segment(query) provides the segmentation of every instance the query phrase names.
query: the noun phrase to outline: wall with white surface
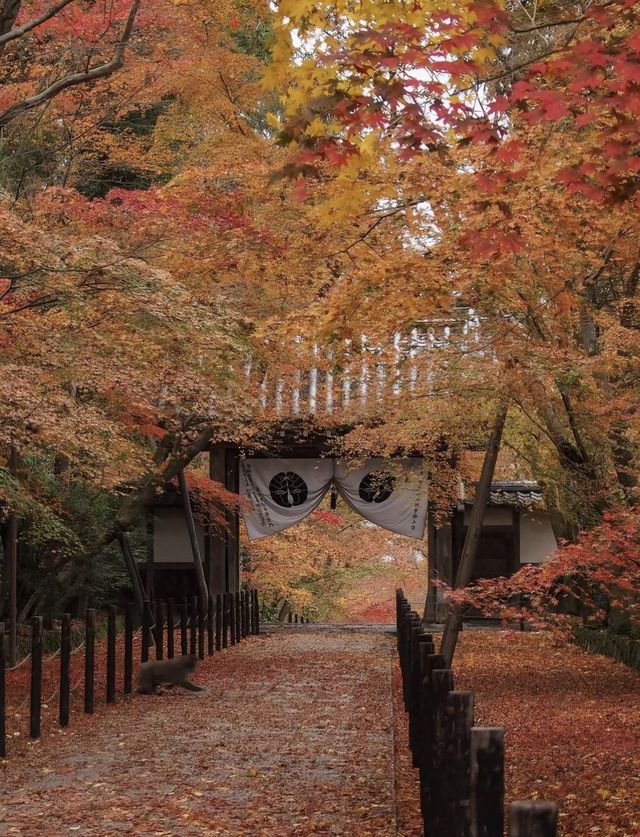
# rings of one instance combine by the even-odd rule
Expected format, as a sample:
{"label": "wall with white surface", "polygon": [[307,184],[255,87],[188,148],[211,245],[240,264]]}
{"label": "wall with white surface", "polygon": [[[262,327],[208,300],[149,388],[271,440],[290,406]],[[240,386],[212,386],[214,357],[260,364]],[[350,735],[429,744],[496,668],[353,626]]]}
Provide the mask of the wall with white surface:
{"label": "wall with white surface", "polygon": [[[483,517],[483,526],[511,526],[513,522],[513,509],[510,507],[493,507],[489,506],[485,510]],[[467,507],[464,513],[464,525],[468,527],[471,516],[472,509]]]}
{"label": "wall with white surface", "polygon": [[526,511],[522,510],[520,518],[520,564],[531,563],[541,563],[548,559],[553,551],[557,548],[557,542],[553,531],[548,513],[544,511]]}
{"label": "wall with white surface", "polygon": [[[183,508],[157,507],[154,514],[154,563],[182,562],[193,564],[193,555]],[[201,525],[196,521],[196,527],[201,557],[204,561],[205,554],[204,547],[204,533]]]}

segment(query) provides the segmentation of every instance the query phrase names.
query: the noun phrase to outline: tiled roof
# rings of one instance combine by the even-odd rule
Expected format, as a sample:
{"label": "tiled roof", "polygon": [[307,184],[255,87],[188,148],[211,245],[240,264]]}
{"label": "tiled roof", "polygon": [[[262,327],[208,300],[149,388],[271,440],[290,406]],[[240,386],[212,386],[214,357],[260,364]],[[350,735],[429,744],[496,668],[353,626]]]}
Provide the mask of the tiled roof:
{"label": "tiled roof", "polygon": [[[491,489],[488,503],[492,506],[509,506],[519,508],[525,508],[542,506],[544,502],[541,487],[536,481],[496,481],[491,483]],[[472,498],[467,497],[467,502]]]}

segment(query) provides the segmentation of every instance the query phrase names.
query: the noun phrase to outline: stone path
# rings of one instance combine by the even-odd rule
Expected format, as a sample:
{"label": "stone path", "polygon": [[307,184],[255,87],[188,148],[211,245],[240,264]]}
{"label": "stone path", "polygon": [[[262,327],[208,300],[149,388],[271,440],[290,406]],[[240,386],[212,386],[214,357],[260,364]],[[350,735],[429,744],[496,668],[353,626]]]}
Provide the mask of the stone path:
{"label": "stone path", "polygon": [[69,729],[32,746],[27,755],[3,763],[0,797],[0,835],[51,837],[59,835],[234,835],[351,835],[359,837],[390,837],[397,834],[394,795],[393,719],[391,680],[392,641],[380,631],[315,631],[309,628],[257,637],[204,662],[193,679],[208,688],[205,693],[168,692],[162,695],[121,700],[116,706],[102,706],[94,717],[76,717]]}

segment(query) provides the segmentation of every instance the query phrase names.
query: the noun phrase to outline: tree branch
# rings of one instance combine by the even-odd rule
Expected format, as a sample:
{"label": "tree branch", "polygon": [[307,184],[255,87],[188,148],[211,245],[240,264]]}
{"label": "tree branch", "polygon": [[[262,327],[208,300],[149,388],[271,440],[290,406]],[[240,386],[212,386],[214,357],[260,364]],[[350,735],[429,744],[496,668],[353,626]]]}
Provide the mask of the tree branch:
{"label": "tree branch", "polygon": [[113,57],[106,62],[83,72],[72,73],[51,84],[40,92],[13,105],[0,115],[0,127],[4,126],[17,117],[53,98],[66,89],[82,84],[89,83],[112,74],[124,65],[125,49],[131,36],[136,16],[140,6],[140,0],[133,0],[121,38],[116,47]]}
{"label": "tree branch", "polygon": [[41,15],[27,22],[21,26],[10,30],[0,36],[0,52],[7,43],[21,37],[39,26],[56,15],[60,11],[75,0],[62,0],[48,9]]}

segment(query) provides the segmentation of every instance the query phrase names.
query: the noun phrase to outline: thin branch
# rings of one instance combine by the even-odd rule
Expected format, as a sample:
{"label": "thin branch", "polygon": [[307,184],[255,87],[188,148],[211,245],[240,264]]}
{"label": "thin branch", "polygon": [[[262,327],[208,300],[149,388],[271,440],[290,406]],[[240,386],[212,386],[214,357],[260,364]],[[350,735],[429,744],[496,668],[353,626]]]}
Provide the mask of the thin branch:
{"label": "thin branch", "polygon": [[109,61],[83,72],[72,73],[56,81],[38,93],[13,105],[0,115],[0,127],[4,126],[17,117],[53,98],[66,89],[82,84],[88,83],[112,74],[124,65],[125,49],[131,37],[136,16],[139,9],[141,0],[135,0],[129,12],[122,36],[116,47],[113,57]]}
{"label": "thin branch", "polygon": [[[538,30],[567,25],[577,24],[581,24],[589,19],[587,15],[578,17],[561,19],[556,21],[548,21],[521,28],[509,27],[510,31],[519,34],[524,34]],[[603,9],[618,4],[618,0],[608,0],[608,2],[598,4],[598,9]]]}
{"label": "thin branch", "polygon": [[509,27],[509,31],[510,31],[516,34],[523,34],[565,25],[579,24],[588,19],[586,16],[554,21],[549,21],[522,28]]}
{"label": "thin branch", "polygon": [[27,22],[21,26],[13,29],[0,36],[0,52],[6,43],[21,37],[44,23],[53,17],[60,11],[75,0],[62,0],[48,9],[41,15]]}

